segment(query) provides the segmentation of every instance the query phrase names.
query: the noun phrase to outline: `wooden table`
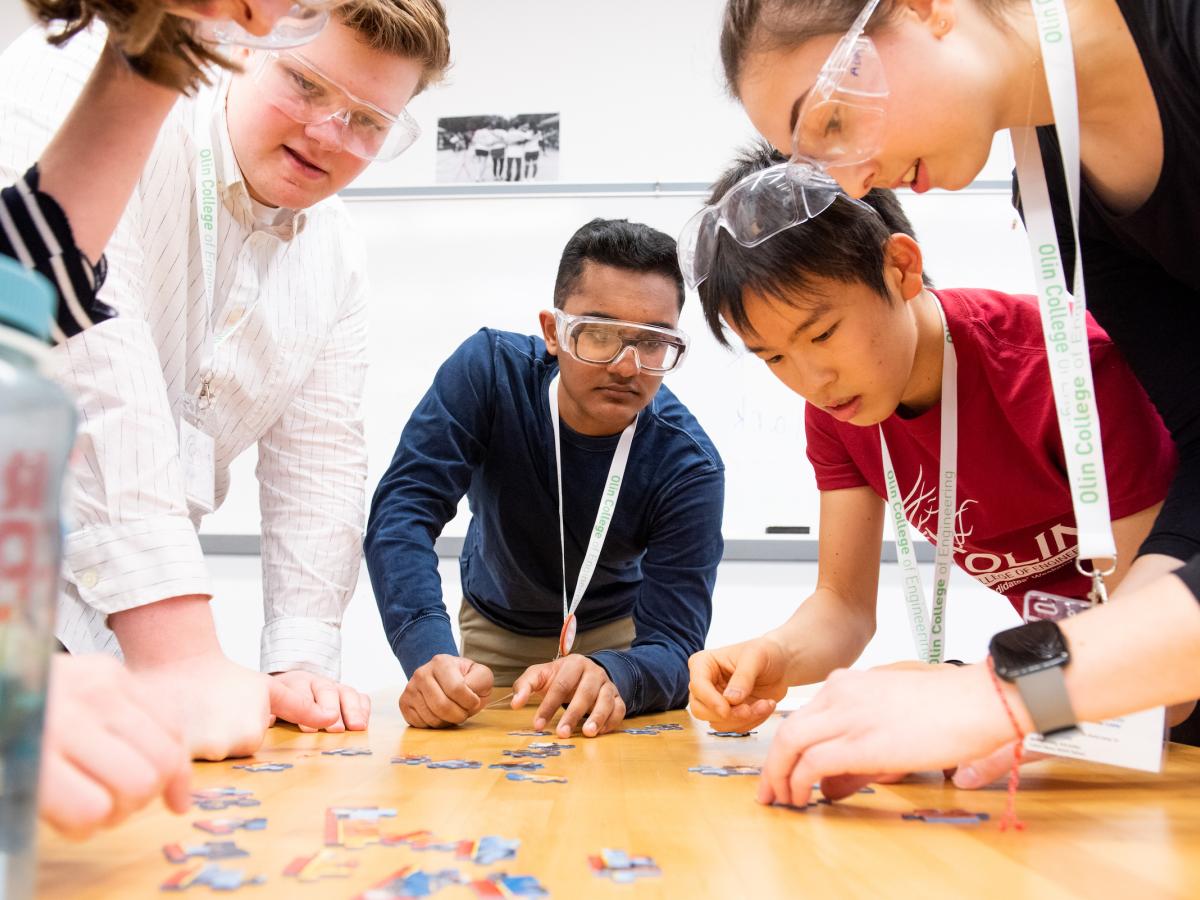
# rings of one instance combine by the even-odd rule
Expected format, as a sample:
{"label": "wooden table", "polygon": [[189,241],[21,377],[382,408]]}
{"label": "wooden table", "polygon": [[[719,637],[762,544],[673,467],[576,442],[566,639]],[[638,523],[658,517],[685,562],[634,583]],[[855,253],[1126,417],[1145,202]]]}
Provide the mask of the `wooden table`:
{"label": "wooden table", "polygon": [[[998,831],[1005,791],[958,792],[937,775],[801,812],[761,807],[753,801],[756,778],[704,776],[687,771],[691,765],[761,764],[778,717],[743,739],[713,737],[684,711],[632,720],[631,727],[654,722],[681,723],[685,730],[654,735],[613,734],[597,739],[571,738],[575,748],[543,762],[539,775],[565,775],[569,784],[514,782],[488,764],[517,761],[500,753],[550,738],[512,737],[507,732],[530,728],[531,713],[489,710],[457,730],[433,731],[405,728],[392,695],[377,697],[371,731],[364,735],[310,735],[275,727],[255,760],[292,763],[286,771],[254,773],[232,769],[236,762],[195,764],[195,788],[232,786],[252,790],[262,806],[175,817],[158,806],[83,845],[42,834],[38,898],[169,897],[157,887],[179,868],[164,859],[163,844],[232,840],[251,855],[218,863],[265,876],[266,882],[222,897],[351,898],[408,864],[431,872],[450,867],[476,878],[494,871],[535,875],[555,898],[996,897],[1127,897],[1142,900],[1200,895],[1200,750],[1173,746],[1163,775],[1153,776],[1064,761],[1046,761],[1026,766],[1017,807],[1028,828],[1020,833]],[[427,829],[445,841],[496,835],[522,840],[515,859],[485,867],[457,861],[452,853],[379,845],[332,852],[358,861],[352,875],[307,884],[282,874],[289,861],[322,850],[327,807],[390,806],[397,814],[383,824],[396,833]],[[587,858],[606,847],[654,857],[662,876],[620,885],[592,874]],[[988,812],[992,820],[974,826],[903,821],[901,813],[927,807]],[[192,821],[222,816],[266,816],[266,830],[216,837],[192,828]],[[479,770],[439,770],[391,763],[394,754],[480,760]],[[336,747],[370,747],[374,754],[345,757],[320,754]],[[469,887],[454,885],[433,895],[448,900],[476,896]],[[208,886],[191,886],[184,895],[213,896]]]}

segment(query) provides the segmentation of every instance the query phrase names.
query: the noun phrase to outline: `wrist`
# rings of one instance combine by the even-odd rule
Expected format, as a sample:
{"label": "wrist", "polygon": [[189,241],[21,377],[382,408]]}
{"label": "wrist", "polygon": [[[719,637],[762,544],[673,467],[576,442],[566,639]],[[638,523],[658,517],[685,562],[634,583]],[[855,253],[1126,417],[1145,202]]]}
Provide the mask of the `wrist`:
{"label": "wrist", "polygon": [[145,668],[215,655],[223,657],[207,596],[203,595],[189,595],[171,598],[111,615],[108,623],[118,639],[127,664],[132,669]]}
{"label": "wrist", "polygon": [[103,96],[112,96],[127,103],[131,100],[149,103],[168,108],[181,96],[178,91],[149,79],[138,72],[124,52],[110,40],[106,41],[93,71],[92,81],[101,91]]}
{"label": "wrist", "polygon": [[955,673],[969,680],[977,709],[981,712],[981,724],[989,738],[989,743],[998,746],[1013,740],[1017,737],[1017,730],[1022,736],[1034,732],[1033,721],[1015,685],[995,676],[989,657],[983,662],[963,667]]}

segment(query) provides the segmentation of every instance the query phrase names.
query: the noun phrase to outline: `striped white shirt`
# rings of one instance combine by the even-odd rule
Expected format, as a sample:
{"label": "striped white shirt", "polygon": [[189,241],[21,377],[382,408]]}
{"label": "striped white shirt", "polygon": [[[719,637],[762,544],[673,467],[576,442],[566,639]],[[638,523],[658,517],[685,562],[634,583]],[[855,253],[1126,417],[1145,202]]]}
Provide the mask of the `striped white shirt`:
{"label": "striped white shirt", "polygon": [[[340,670],[340,621],[359,574],[365,493],[366,455],[361,410],[367,346],[366,291],[360,245],[340,200],[332,198],[271,225],[258,221],[228,139],[222,86],[176,104],[107,251],[109,274],[99,296],[119,315],[81,332],[55,349],[62,382],[75,392],[81,416],[72,474],[76,483],[57,626],[58,637],[72,651],[119,650],[106,616],[179,595],[211,595],[211,584],[196,532],[202,514],[185,500],[177,428],[186,398],[197,396],[206,373],[215,399],[200,423],[215,442],[216,500],[219,506],[229,487],[229,464],[257,441],[265,615],[260,658],[264,672],[305,669],[337,678]],[[12,181],[38,156],[90,73],[101,46],[100,34],[82,34],[64,49],[49,48],[35,30],[21,37],[0,58],[0,183]],[[213,310],[207,308],[196,215],[197,133],[207,127],[216,159],[219,229]]]}

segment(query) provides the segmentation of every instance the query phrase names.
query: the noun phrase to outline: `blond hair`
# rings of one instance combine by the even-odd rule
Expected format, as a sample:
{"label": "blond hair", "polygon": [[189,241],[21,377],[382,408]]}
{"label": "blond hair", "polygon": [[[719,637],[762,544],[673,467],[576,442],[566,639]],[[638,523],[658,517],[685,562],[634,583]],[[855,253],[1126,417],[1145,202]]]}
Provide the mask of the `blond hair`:
{"label": "blond hair", "polygon": [[193,22],[168,14],[160,0],[25,0],[26,5],[34,16],[50,30],[49,42],[61,46],[98,19],[108,28],[109,40],[139,75],[166,87],[189,94],[210,81],[205,69],[212,65],[236,68],[228,59],[193,37]]}
{"label": "blond hair", "polygon": [[440,0],[352,0],[336,9],[332,12],[345,26],[358,33],[365,43],[373,49],[418,61],[422,67],[422,76],[415,93],[419,93],[432,84],[441,81],[450,64],[450,42],[445,10]]}

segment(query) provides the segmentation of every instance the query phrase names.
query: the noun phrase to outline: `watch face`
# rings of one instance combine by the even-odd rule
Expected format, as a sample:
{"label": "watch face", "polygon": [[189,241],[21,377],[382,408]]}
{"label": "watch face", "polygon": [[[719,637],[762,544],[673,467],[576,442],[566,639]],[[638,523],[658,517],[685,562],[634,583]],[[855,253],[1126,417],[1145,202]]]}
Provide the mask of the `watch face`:
{"label": "watch face", "polygon": [[997,674],[1008,681],[1054,666],[1065,665],[1069,660],[1069,652],[1058,625],[1050,621],[1036,621],[997,634],[992,639],[990,649]]}

